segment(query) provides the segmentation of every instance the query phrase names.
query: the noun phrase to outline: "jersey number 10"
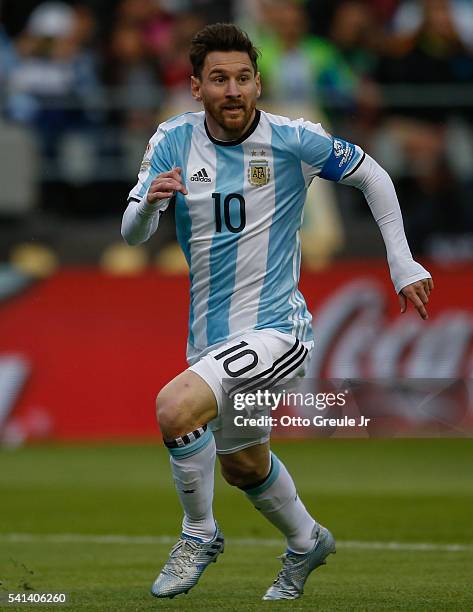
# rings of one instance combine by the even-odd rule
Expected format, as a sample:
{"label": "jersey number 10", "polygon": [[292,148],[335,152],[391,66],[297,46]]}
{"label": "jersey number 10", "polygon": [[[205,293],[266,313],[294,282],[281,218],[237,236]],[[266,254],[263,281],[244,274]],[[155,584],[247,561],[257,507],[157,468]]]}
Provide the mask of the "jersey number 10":
{"label": "jersey number 10", "polygon": [[[241,194],[231,193],[224,197],[223,206],[223,220],[227,229],[233,233],[239,233],[245,228],[246,222],[245,199]],[[222,232],[222,216],[221,193],[213,193],[212,197],[214,201],[216,232]],[[237,226],[232,224],[231,214],[231,204],[235,210],[239,205],[239,225]],[[236,202],[232,204],[233,200]]]}

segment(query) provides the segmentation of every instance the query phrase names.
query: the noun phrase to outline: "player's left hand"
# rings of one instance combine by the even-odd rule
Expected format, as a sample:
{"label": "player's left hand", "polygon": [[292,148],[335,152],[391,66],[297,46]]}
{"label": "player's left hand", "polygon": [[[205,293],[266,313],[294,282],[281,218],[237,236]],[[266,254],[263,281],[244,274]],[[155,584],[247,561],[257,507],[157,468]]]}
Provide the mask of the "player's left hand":
{"label": "player's left hand", "polygon": [[428,313],[425,306],[429,301],[430,292],[434,289],[433,279],[427,278],[408,285],[400,290],[399,297],[401,309],[401,314],[407,311],[407,300],[409,300],[415,307],[422,319],[428,319]]}

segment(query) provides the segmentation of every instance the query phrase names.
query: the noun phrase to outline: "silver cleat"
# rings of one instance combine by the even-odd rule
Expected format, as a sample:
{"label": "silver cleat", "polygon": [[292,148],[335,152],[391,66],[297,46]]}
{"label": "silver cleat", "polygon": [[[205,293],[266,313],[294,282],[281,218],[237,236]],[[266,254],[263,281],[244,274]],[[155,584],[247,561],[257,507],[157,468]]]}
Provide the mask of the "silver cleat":
{"label": "silver cleat", "polygon": [[153,584],[151,590],[152,595],[158,598],[172,598],[179,594],[187,592],[196,585],[201,575],[209,564],[216,561],[219,554],[224,552],[224,537],[217,525],[216,534],[210,542],[203,543],[184,534],[172,548],[168,559],[161,572]]}
{"label": "silver cleat", "polygon": [[297,554],[289,551],[282,555],[283,566],[274,582],[264,595],[263,600],[287,600],[299,598],[303,593],[303,589],[306,581],[310,573],[319,566],[325,564],[328,555],[336,552],[335,545],[335,541],[329,530],[320,525],[316,525],[312,537],[316,540],[313,549],[307,553],[303,554]]}

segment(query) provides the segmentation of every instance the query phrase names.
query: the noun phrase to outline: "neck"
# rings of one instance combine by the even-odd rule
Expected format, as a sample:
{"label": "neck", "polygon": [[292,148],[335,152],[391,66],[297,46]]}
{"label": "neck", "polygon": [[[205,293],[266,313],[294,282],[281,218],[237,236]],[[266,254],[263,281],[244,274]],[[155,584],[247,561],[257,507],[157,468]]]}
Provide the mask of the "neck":
{"label": "neck", "polygon": [[218,123],[215,120],[207,111],[205,113],[207,126],[210,133],[213,138],[222,141],[228,141],[237,140],[243,136],[248,130],[254,121],[256,113],[256,109],[254,109],[246,125],[240,130],[227,130]]}

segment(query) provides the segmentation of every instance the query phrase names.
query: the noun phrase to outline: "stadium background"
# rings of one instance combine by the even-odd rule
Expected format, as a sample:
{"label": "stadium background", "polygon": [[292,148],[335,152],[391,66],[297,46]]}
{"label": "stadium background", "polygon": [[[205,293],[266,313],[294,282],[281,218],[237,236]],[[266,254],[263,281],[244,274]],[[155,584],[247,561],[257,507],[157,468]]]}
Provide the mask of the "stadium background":
{"label": "stadium background", "polygon": [[[77,594],[81,609],[147,609],[146,583],[168,552],[167,538],[177,532],[179,513],[154,417],[154,397],[161,386],[184,367],[188,285],[182,256],[176,245],[172,213],[164,216],[158,233],[143,247],[126,247],[119,236],[121,217],[147,142],[159,120],[195,107],[188,94],[187,48],[192,33],[206,23],[230,19],[242,24],[260,47],[265,109],[322,122],[330,132],[360,144],[391,173],[399,195],[411,249],[433,274],[436,287],[425,324],[411,313],[402,316],[390,283],[379,231],[358,191],[320,181],[309,194],[303,231],[302,289],[313,315],[319,347],[315,376],[339,380],[389,379],[391,387],[357,399],[368,403],[381,425],[357,433],[363,440],[337,440],[344,433],[333,429],[317,434],[331,439],[278,442],[278,451],[289,464],[304,495],[341,538],[342,557],[319,596],[324,609],[471,609],[472,502],[473,356],[473,4],[467,0],[318,0],[313,2],[185,0],[95,0],[61,3],[0,1],[0,446],[0,589],[67,589]],[[241,538],[250,537],[277,552],[273,533],[218,479],[216,503],[238,552],[230,571],[244,575],[247,555],[258,556],[259,544],[244,549]],[[225,607],[219,588],[233,589],[224,568],[215,583],[207,581],[212,609],[249,609],[270,576],[258,559],[253,583],[247,585],[245,607]],[[134,562],[121,566],[113,548],[120,540]],[[72,546],[75,557],[61,573],[61,558]],[[311,465],[323,458],[325,469],[313,473]],[[96,572],[88,553],[101,560]],[[119,599],[110,584],[120,580]],[[300,438],[300,430],[279,433]]]}

